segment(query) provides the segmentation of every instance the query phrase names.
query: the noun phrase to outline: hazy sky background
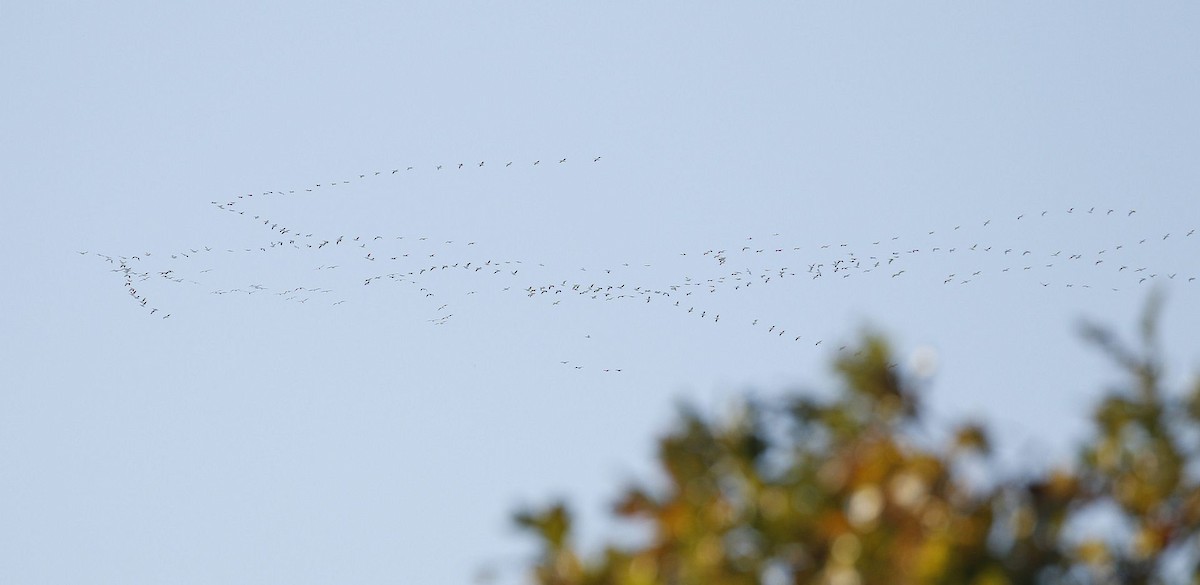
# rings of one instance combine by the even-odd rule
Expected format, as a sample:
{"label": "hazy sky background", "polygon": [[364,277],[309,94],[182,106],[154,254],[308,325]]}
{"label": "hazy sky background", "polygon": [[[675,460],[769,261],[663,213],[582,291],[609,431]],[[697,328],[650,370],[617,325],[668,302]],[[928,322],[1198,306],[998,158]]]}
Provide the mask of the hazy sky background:
{"label": "hazy sky background", "polygon": [[[27,2],[0,5],[0,159],[3,358],[0,365],[0,583],[467,583],[485,569],[512,583],[531,548],[510,527],[515,507],[569,495],[591,539],[607,530],[601,514],[623,483],[650,475],[653,444],[682,398],[716,411],[747,390],[763,394],[827,385],[830,356],[867,326],[892,334],[902,362],[921,346],[937,350],[939,369],[924,391],[939,420],[976,415],[995,424],[1009,457],[1045,465],[1068,458],[1091,401],[1116,373],[1077,337],[1081,317],[1131,331],[1154,284],[1166,293],[1163,333],[1174,380],[1197,372],[1200,287],[1200,198],[1200,8],[1191,3],[826,4],[782,3],[299,3]],[[612,301],[570,290],[575,285],[640,289]],[[123,255],[134,272],[142,308],[116,270]]]}

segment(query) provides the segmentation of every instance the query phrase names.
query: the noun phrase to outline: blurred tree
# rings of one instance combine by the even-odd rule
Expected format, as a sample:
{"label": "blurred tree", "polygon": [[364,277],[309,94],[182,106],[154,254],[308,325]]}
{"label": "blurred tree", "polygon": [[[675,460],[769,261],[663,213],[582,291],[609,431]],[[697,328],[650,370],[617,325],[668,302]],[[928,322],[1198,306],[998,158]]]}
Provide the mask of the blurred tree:
{"label": "blurred tree", "polygon": [[[1051,470],[1028,477],[968,482],[962,466],[994,463],[986,429],[968,424],[955,429],[948,444],[933,447],[912,437],[923,416],[911,383],[894,367],[888,346],[880,337],[868,336],[852,355],[835,362],[843,386],[832,401],[795,396],[778,403],[748,402],[726,421],[712,421],[684,408],[677,428],[660,441],[658,458],[667,482],[656,489],[634,486],[623,492],[613,513],[649,528],[649,541],[639,546],[610,546],[587,558],[571,542],[571,517],[564,503],[518,513],[517,523],[535,534],[541,545],[531,576],[543,585],[758,584],[867,584],[1200,583],[1196,568],[1200,552],[1200,490],[1196,475],[1200,440],[1200,382],[1184,395],[1169,395],[1162,390],[1154,338],[1156,303],[1152,302],[1143,326],[1144,352],[1130,351],[1105,329],[1087,325],[1084,335],[1105,350],[1132,378],[1127,386],[1111,390],[1093,414],[1095,433],[1072,468]],[[1123,533],[1089,534],[1075,526],[1081,517],[1099,511],[1129,528]]]}

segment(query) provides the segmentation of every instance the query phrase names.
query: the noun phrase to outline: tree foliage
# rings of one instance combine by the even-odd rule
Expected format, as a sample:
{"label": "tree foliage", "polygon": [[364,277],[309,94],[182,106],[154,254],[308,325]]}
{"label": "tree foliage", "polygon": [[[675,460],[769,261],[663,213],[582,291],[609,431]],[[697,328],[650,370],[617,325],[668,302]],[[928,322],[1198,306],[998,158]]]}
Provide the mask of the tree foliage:
{"label": "tree foliage", "polygon": [[[1109,331],[1089,325],[1084,332],[1129,374],[1127,383],[1106,393],[1093,413],[1094,434],[1072,466],[972,482],[963,469],[994,466],[990,436],[982,425],[962,424],[943,445],[917,439],[911,430],[926,422],[912,383],[893,366],[890,348],[880,337],[868,336],[854,353],[835,362],[842,386],[831,400],[795,395],[778,402],[747,401],[735,415],[713,421],[685,408],[675,429],[659,441],[658,458],[666,484],[630,487],[619,498],[612,512],[649,529],[649,540],[637,546],[611,544],[587,556],[572,542],[570,513],[562,502],[517,514],[516,521],[537,537],[541,551],[531,570],[534,582],[545,585],[597,585],[809,583],[854,584],[1200,583],[1196,566],[1200,541],[1200,490],[1196,475],[1200,437],[1200,384],[1183,392],[1164,392],[1154,341],[1153,311],[1148,312],[1141,351],[1128,350]],[[1080,520],[1090,514],[1103,516],[1124,529],[1098,534],[1080,528]]]}

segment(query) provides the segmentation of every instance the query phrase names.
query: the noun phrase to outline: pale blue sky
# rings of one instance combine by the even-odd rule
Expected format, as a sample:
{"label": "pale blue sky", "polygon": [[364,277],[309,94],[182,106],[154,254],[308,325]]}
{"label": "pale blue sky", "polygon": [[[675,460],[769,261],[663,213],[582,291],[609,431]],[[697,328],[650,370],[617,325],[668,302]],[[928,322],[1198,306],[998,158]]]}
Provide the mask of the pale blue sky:
{"label": "pale blue sky", "polygon": [[[1155,282],[1167,293],[1164,330],[1174,377],[1196,371],[1200,261],[1200,165],[1200,8],[1190,3],[857,4],[573,3],[207,3],[193,7],[150,3],[38,2],[0,6],[0,176],[3,180],[0,411],[0,583],[467,583],[486,566],[510,583],[529,548],[509,527],[515,507],[565,494],[582,511],[588,535],[603,533],[602,511],[623,483],[648,474],[653,443],[682,397],[716,410],[747,389],[763,393],[824,385],[832,352],[868,324],[893,335],[902,359],[922,345],[937,349],[941,368],[926,390],[938,417],[985,416],[996,425],[1010,455],[1050,463],[1068,455],[1090,401],[1114,373],[1076,337],[1078,319],[1090,317],[1129,331]],[[233,207],[288,227],[302,249],[269,246],[279,231],[211,205],[252,193]],[[152,278],[135,282],[143,309],[100,254],[122,257]],[[575,285],[666,291],[606,301],[570,290]],[[552,284],[569,292],[524,295]],[[347,242],[308,249],[341,234]]]}

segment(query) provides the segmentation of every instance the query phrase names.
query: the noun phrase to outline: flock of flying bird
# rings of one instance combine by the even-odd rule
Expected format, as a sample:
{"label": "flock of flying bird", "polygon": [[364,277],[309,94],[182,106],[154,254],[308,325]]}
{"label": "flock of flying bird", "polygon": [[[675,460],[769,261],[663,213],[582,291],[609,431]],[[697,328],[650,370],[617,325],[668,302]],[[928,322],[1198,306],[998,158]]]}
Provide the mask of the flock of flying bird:
{"label": "flock of flying bird", "polygon": [[[1067,267],[1084,268],[1108,281],[1103,285],[1086,282],[1056,282],[1053,277],[1035,280],[1042,287],[1117,290],[1162,279],[1197,284],[1198,273],[1182,273],[1152,268],[1135,250],[1172,241],[1200,242],[1193,228],[1118,241],[1098,250],[1045,249],[988,243],[983,236],[967,237],[971,244],[958,243],[968,231],[993,229],[991,219],[908,236],[894,236],[863,242],[830,242],[804,246],[785,244],[781,234],[749,237],[737,244],[677,253],[708,271],[704,276],[668,277],[651,264],[622,262],[605,268],[574,267],[566,274],[537,262],[487,257],[476,242],[433,239],[426,236],[386,234],[340,234],[300,228],[268,216],[262,207],[272,200],[418,172],[414,166],[376,171],[296,189],[248,193],[212,203],[215,209],[257,226],[268,235],[257,247],[220,247],[208,245],[169,252],[117,256],[85,251],[77,253],[101,258],[121,280],[127,296],[148,314],[165,320],[174,314],[148,290],[163,284],[208,288],[211,295],[273,295],[285,301],[339,306],[349,301],[348,284],[359,288],[391,284],[403,286],[416,298],[430,303],[430,324],[445,325],[453,320],[452,299],[438,287],[441,275],[462,274],[472,283],[463,294],[474,295],[484,291],[517,294],[555,306],[568,299],[662,305],[692,317],[716,323],[731,322],[705,298],[716,293],[741,294],[794,281],[875,277],[895,280],[909,275],[915,257],[939,257],[957,262],[988,256],[996,259],[940,275],[940,284],[960,286],[1004,274],[1047,275]],[[276,288],[254,283],[212,289],[213,261],[220,257],[252,255],[259,259],[286,252],[310,259],[315,274],[333,275],[338,287],[305,285]],[[1118,219],[1135,217],[1136,210],[1090,207],[1017,214],[1011,222],[1035,222],[1047,216]],[[821,346],[823,340],[806,337],[804,330],[750,315],[743,324],[785,341]],[[433,166],[422,171],[447,172],[486,167],[486,161]],[[568,164],[566,157],[554,161],[535,160],[522,165]],[[561,359],[560,364],[577,369],[591,368]],[[593,368],[608,372],[622,372],[622,368]]]}

